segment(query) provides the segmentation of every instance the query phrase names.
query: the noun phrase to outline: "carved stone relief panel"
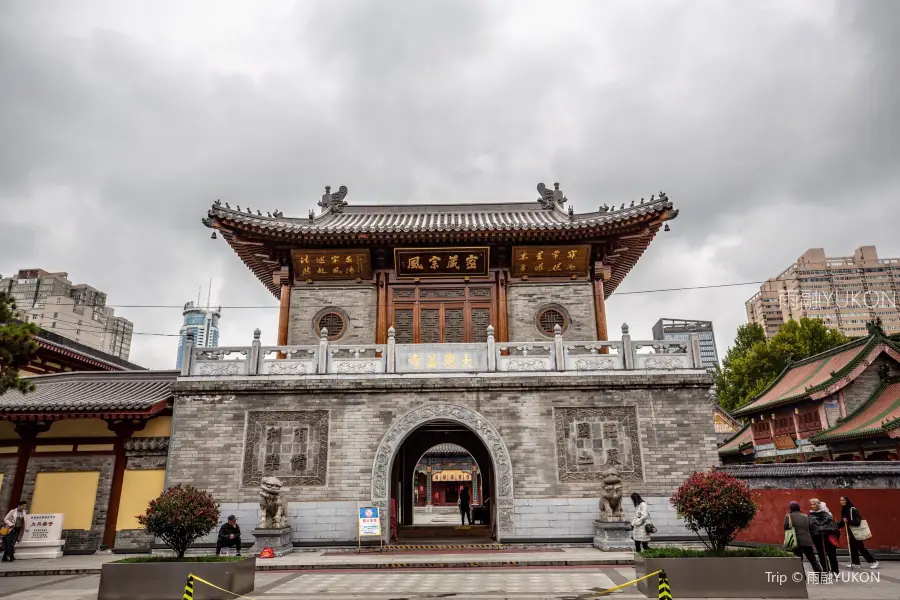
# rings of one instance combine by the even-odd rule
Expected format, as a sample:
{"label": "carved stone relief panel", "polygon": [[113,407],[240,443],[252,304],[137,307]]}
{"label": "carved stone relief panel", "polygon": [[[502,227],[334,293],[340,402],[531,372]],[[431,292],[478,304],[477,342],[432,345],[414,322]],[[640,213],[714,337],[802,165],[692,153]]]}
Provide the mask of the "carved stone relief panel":
{"label": "carved stone relief panel", "polygon": [[242,476],[242,485],[247,487],[259,485],[263,477],[274,476],[281,480],[285,486],[322,485],[326,484],[328,441],[328,410],[311,410],[307,411],[250,411],[248,415]]}
{"label": "carved stone relief panel", "polygon": [[555,430],[559,481],[603,481],[603,472],[612,467],[618,469],[622,479],[628,481],[643,480],[643,473],[637,423],[636,407],[558,408],[554,409]]}

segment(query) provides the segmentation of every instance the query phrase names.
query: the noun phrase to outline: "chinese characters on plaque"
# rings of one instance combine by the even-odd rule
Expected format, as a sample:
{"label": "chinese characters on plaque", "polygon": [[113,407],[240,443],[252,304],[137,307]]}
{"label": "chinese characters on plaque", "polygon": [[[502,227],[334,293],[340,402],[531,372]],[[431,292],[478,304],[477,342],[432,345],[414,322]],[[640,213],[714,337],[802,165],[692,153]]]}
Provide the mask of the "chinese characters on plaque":
{"label": "chinese characters on plaque", "polygon": [[394,250],[396,277],[401,278],[454,277],[462,276],[473,277],[489,277],[489,247],[472,247],[470,248],[429,248],[422,249],[398,248]]}
{"label": "chinese characters on plaque", "polygon": [[512,275],[520,277],[569,277],[573,275],[586,277],[589,273],[590,257],[590,245],[578,245],[574,246],[514,246]]}
{"label": "chinese characters on plaque", "polygon": [[409,344],[398,345],[396,352],[396,372],[481,372],[486,370],[487,366],[486,346],[482,347],[478,344],[458,344],[454,347],[447,345]]}
{"label": "chinese characters on plaque", "polygon": [[295,276],[297,280],[307,280],[320,281],[325,280],[370,279],[372,275],[370,256],[368,250],[342,250],[313,249],[309,250],[291,250]]}

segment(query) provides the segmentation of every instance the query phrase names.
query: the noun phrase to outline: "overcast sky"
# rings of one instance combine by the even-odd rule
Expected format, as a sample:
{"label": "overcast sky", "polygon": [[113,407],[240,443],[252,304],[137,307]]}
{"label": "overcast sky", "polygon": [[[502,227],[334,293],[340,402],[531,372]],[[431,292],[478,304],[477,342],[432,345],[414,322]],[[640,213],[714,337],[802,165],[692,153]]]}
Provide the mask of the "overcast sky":
{"label": "overcast sky", "polygon": [[[0,274],[31,267],[64,272],[107,293],[110,304],[182,305],[212,278],[212,301],[226,305],[265,305],[264,309],[224,309],[221,343],[247,345],[256,326],[274,344],[278,303],[221,239],[214,242],[200,221],[214,199],[302,217],[317,203],[325,185],[349,187],[349,203],[535,201],[537,183],[558,181],[577,212],[665,191],[681,212],[668,233],[661,233],[618,291],[757,281],[775,275],[810,247],[824,247],[829,255],[849,255],[858,245],[877,245],[881,257],[900,257],[900,3],[889,1],[572,2],[406,1],[240,2],[4,1],[0,2]],[[647,339],[658,317],[712,319],[722,355],[745,317],[744,303],[759,286],[615,296],[608,303],[611,335],[626,321],[634,337]],[[135,335],[130,359],[149,368],[174,367],[177,338]],[[178,333],[181,309],[119,308],[139,332]]]}

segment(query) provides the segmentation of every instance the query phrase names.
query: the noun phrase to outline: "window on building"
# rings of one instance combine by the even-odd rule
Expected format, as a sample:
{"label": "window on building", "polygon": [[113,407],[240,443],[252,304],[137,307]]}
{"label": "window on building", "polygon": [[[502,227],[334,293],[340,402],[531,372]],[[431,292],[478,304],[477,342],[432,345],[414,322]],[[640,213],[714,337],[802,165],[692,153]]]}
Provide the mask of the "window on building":
{"label": "window on building", "polygon": [[343,335],[345,326],[343,317],[336,312],[328,312],[321,316],[318,322],[318,328],[320,332],[323,328],[327,330],[329,340],[334,340],[339,338]]}
{"label": "window on building", "polygon": [[556,325],[559,325],[564,332],[567,328],[567,320],[565,316],[560,310],[553,308],[548,308],[543,310],[538,314],[537,323],[540,330],[545,334],[550,336],[554,335]]}

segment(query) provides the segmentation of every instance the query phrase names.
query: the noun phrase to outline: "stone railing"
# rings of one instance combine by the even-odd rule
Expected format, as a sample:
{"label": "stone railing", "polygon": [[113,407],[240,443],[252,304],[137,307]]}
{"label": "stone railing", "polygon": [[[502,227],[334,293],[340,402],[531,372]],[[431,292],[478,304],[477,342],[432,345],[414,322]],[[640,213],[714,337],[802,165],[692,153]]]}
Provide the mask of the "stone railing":
{"label": "stone railing", "polygon": [[181,376],[331,375],[374,375],[388,373],[552,372],[556,371],[575,372],[650,370],[703,369],[698,334],[693,334],[685,341],[658,340],[632,341],[626,324],[622,326],[621,341],[568,342],[562,339],[561,329],[557,324],[553,339],[533,342],[495,342],[493,326],[487,328],[487,343],[397,344],[393,327],[389,329],[387,343],[382,345],[342,345],[329,343],[327,329],[322,329],[318,345],[294,346],[263,346],[260,341],[260,330],[255,330],[252,345],[247,347],[195,347],[190,336],[185,344]]}

